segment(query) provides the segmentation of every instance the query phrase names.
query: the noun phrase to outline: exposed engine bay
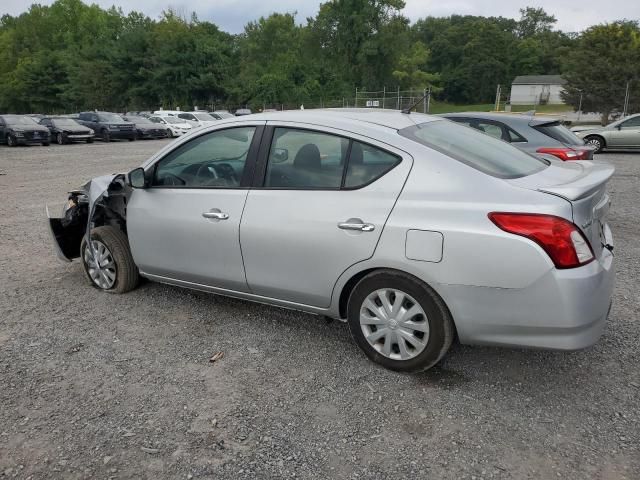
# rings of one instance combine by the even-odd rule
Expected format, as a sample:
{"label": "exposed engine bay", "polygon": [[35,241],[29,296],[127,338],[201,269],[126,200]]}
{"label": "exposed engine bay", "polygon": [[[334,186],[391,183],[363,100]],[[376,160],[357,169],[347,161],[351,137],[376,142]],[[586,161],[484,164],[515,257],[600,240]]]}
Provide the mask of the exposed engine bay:
{"label": "exposed engine bay", "polygon": [[117,227],[126,234],[126,215],[127,201],[132,190],[126,183],[124,174],[102,176],[94,178],[80,189],[69,192],[68,200],[57,215],[47,206],[47,215],[50,229],[55,241],[57,256],[62,260],[67,262],[80,257],[80,247],[83,237],[95,227],[108,225]]}

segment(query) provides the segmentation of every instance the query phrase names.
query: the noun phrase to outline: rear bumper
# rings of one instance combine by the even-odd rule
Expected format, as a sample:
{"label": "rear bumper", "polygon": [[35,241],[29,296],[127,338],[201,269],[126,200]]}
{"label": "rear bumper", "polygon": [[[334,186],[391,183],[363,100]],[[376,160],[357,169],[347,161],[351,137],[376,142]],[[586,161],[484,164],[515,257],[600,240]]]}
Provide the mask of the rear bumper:
{"label": "rear bumper", "polygon": [[602,335],[611,306],[615,277],[613,256],[606,250],[601,259],[579,268],[567,270],[552,269],[530,286],[520,289],[505,289],[485,287],[457,286],[443,286],[443,293],[452,313],[461,343],[561,350],[577,350],[593,345]]}

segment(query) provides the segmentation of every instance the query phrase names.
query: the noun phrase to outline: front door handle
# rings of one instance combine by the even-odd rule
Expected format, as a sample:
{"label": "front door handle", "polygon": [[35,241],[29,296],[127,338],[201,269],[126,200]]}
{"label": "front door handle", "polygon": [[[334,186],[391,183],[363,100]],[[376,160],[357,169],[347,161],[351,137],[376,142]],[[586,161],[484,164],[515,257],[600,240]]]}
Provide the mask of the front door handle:
{"label": "front door handle", "polygon": [[211,211],[201,213],[204,218],[222,220],[227,220],[230,216],[226,213],[225,213],[218,211],[220,210],[216,211],[218,209],[214,209]]}
{"label": "front door handle", "polygon": [[338,228],[345,230],[350,230],[367,232],[371,232],[375,230],[375,225],[369,223],[365,223],[358,219],[349,219],[347,222],[339,223]]}

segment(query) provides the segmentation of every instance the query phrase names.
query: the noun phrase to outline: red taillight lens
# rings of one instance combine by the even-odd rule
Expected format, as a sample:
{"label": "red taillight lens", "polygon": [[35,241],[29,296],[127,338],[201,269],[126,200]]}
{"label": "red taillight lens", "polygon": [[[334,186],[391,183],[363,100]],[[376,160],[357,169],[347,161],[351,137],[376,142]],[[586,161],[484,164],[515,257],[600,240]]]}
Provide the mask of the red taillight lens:
{"label": "red taillight lens", "polygon": [[536,150],[537,153],[548,154],[555,156],[563,161],[580,160],[587,160],[592,159],[592,149],[588,147],[577,147],[573,148],[563,147],[541,147]]}
{"label": "red taillight lens", "polygon": [[531,239],[544,249],[554,263],[557,268],[562,269],[578,267],[588,263],[595,258],[588,241],[574,224],[560,217],[551,215],[520,213],[492,212],[488,216],[493,223],[504,231]]}

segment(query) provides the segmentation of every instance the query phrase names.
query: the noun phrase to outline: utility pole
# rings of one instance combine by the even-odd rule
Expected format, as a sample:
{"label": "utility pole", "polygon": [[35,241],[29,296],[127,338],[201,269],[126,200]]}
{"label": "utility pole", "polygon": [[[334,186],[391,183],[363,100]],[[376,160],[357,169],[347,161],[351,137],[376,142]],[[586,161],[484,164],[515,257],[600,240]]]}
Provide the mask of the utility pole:
{"label": "utility pole", "polygon": [[423,88],[423,113],[426,114],[427,112],[426,98],[427,96],[427,89],[425,88]]}
{"label": "utility pole", "polygon": [[431,91],[432,89],[431,84],[428,88],[426,103],[426,112],[424,113],[430,113],[430,107]]}
{"label": "utility pole", "polygon": [[397,110],[400,110],[400,88],[398,85],[397,90]]}
{"label": "utility pole", "polygon": [[581,118],[582,110],[583,92],[584,91],[580,90],[579,106],[578,113],[578,117],[577,121],[579,122]]}
{"label": "utility pole", "polygon": [[383,89],[383,94],[382,105],[382,109],[386,108],[385,107],[386,88],[386,86],[384,86]]}
{"label": "utility pole", "polygon": [[627,81],[626,88],[624,104],[622,118],[626,117],[628,112],[629,96],[630,81]]}
{"label": "utility pole", "polygon": [[355,93],[355,108],[357,108],[357,103],[358,93],[358,89],[356,86]]}
{"label": "utility pole", "polygon": [[495,111],[499,111],[500,104],[501,86],[500,84],[497,85],[496,98],[494,108]]}

